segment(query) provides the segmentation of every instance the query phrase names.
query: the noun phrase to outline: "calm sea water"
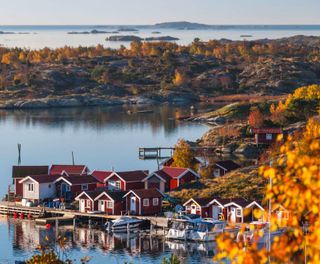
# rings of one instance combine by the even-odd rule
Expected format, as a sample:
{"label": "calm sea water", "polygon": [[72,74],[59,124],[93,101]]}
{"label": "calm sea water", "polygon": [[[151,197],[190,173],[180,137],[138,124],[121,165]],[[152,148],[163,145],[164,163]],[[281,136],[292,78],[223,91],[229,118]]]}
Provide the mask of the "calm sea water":
{"label": "calm sea water", "polygon": [[[105,41],[106,37],[114,34],[107,34],[71,35],[66,33],[72,31],[90,31],[93,29],[108,31],[113,31],[118,29],[122,26],[32,26],[0,26],[0,31],[20,33],[31,33],[29,34],[0,34],[0,45],[7,47],[22,47],[38,49],[45,47],[55,48],[62,47],[66,45],[71,46],[94,46],[98,44],[104,45],[105,47],[118,48],[122,45],[129,46],[130,42],[109,42]],[[141,27],[137,26],[138,32],[122,32],[118,35],[136,35],[142,37],[161,36],[165,36],[169,35],[181,39],[176,43],[186,45],[191,43],[197,37],[204,41],[212,39],[218,39],[225,38],[235,40],[240,40],[244,39],[241,35],[251,35],[252,37],[245,39],[255,39],[288,37],[296,35],[307,35],[320,36],[320,26],[314,25],[308,26],[236,26],[222,27],[214,29],[202,30],[189,30],[167,29],[157,29],[146,27]],[[160,35],[153,35],[152,31],[160,31]]]}
{"label": "calm sea water", "polygon": [[[212,259],[215,253],[215,243],[179,243],[166,241],[162,238],[152,237],[148,236],[140,237],[136,234],[129,235],[125,234],[109,235],[105,232],[91,229],[78,228],[74,230],[61,227],[57,232],[54,227],[47,231],[44,227],[35,226],[34,222],[26,220],[22,221],[0,216],[0,264],[9,264],[28,259],[34,254],[39,253],[34,249],[39,245],[51,245],[52,249],[56,237],[61,236],[66,238],[65,249],[64,253],[66,258],[77,260],[73,263],[79,263],[80,259],[87,256],[91,257],[90,264],[96,264],[105,263],[112,264],[137,263],[150,264],[161,263],[163,257],[168,257],[173,253],[181,258],[181,263],[189,263],[193,264],[202,263],[213,263]],[[59,254],[63,252],[58,249]]]}

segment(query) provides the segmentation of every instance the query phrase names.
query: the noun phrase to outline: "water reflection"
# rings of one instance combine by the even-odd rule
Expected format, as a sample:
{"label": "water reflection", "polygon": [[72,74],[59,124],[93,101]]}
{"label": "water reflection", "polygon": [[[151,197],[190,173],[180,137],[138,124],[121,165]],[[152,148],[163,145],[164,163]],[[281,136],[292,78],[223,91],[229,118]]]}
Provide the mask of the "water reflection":
{"label": "water reflection", "polygon": [[[168,256],[172,253],[176,254],[182,259],[182,263],[212,263],[212,258],[214,255],[215,243],[178,243],[166,241],[163,237],[152,237],[148,235],[130,234],[122,234],[110,235],[106,232],[92,229],[78,228],[74,229],[65,227],[59,228],[57,233],[54,227],[49,230],[43,227],[36,226],[33,221],[29,221],[25,220],[21,221],[4,217],[0,217],[0,234],[2,234],[0,262],[5,261],[23,260],[29,257],[36,252],[37,245],[47,245],[54,246],[54,242],[58,236],[66,237],[66,245],[65,255],[72,259],[80,259],[85,256],[93,257],[91,263],[101,263],[102,260],[107,263],[123,263],[126,261],[132,261],[132,263],[160,263],[164,256]],[[2,232],[7,228],[9,230],[6,234]],[[3,241],[12,241],[12,244]]]}

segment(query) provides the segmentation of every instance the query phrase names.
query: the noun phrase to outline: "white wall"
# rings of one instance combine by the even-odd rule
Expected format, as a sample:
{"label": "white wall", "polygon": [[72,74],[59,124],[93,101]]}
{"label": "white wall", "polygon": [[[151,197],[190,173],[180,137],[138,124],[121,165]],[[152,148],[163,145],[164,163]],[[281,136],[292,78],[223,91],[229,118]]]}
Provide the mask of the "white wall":
{"label": "white wall", "polygon": [[[39,198],[39,184],[35,182],[28,179],[29,180],[24,181],[23,184],[23,198],[29,199],[32,200],[38,200]],[[32,184],[34,185],[34,189],[33,192],[28,191],[28,184]]]}

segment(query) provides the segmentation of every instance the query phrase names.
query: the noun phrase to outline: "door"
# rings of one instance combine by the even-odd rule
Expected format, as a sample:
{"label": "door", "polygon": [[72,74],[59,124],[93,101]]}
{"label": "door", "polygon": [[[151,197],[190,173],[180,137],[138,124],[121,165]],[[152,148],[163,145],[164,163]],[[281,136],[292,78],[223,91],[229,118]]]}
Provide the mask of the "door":
{"label": "door", "polygon": [[80,212],[85,212],[85,200],[83,199],[80,200],[80,206],[79,204],[80,210]]}
{"label": "door", "polygon": [[197,214],[197,212],[196,207],[197,209],[196,205],[192,205],[191,208],[191,214]]}
{"label": "door", "polygon": [[104,212],[105,212],[105,201],[104,200],[100,200],[99,203],[99,211]]}
{"label": "door", "polygon": [[213,206],[212,209],[212,218],[215,220],[219,220],[220,207],[217,206]]}
{"label": "door", "polygon": [[234,207],[231,208],[231,213],[230,220],[232,223],[236,223],[236,208]]}
{"label": "door", "polygon": [[131,196],[130,201],[130,211],[131,211],[135,213],[136,213],[136,197],[135,196]]}

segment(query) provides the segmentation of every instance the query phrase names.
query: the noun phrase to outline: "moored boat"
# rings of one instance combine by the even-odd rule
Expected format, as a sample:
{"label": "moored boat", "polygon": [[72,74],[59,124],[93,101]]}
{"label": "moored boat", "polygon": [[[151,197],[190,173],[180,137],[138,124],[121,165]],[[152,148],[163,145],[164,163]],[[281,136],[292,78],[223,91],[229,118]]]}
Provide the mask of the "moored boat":
{"label": "moored boat", "polygon": [[106,230],[109,232],[115,232],[113,233],[120,232],[118,233],[125,232],[134,232],[138,230],[141,226],[143,223],[145,221],[134,217],[123,216],[119,218],[110,222],[106,223]]}

